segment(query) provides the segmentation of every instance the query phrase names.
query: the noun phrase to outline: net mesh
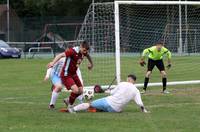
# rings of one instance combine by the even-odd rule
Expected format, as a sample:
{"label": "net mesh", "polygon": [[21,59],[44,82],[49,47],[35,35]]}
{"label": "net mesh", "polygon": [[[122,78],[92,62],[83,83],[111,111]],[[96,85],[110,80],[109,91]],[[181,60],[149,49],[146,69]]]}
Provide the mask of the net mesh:
{"label": "net mesh", "polygon": [[78,36],[78,40],[86,40],[90,43],[91,47],[91,53],[90,53],[93,59],[94,63],[94,68],[92,72],[87,72],[89,71],[85,68],[87,67],[87,63],[85,61],[81,68],[83,75],[85,85],[93,85],[97,84],[104,85],[108,84],[112,81],[115,76],[115,46],[114,25],[114,7],[113,3],[107,3],[101,4],[96,3],[96,4],[90,6],[88,11],[81,29]]}
{"label": "net mesh", "polygon": [[[119,4],[120,34],[121,61],[121,70],[122,80],[126,80],[125,79],[128,73],[137,73],[141,79],[140,81],[143,81],[143,78],[139,75],[145,75],[146,69],[141,68],[137,65],[134,59],[139,59],[138,57],[134,57],[134,53],[140,53],[146,48],[150,47],[156,43],[161,40],[165,42],[165,46],[172,52],[174,57],[177,54],[182,53],[182,55],[187,55],[193,53],[199,53],[200,49],[199,39],[198,38],[200,34],[199,29],[200,28],[198,24],[200,22],[199,15],[196,13],[200,10],[198,6],[181,6],[182,32],[182,47],[179,43],[180,39],[179,20],[179,5],[137,5],[131,4],[129,5],[124,4],[120,5]],[[179,62],[179,58],[173,57],[174,62],[180,65],[180,69],[175,66],[172,70],[168,71],[169,77],[171,81],[194,79],[199,79],[191,74],[197,70],[191,70],[190,60],[196,57],[190,57],[186,58],[182,57],[180,58],[185,59],[185,62]],[[155,82],[160,81],[160,74],[153,74],[153,77],[151,81]],[[199,65],[194,63],[193,67]],[[127,61],[131,64],[127,66]],[[178,71],[182,69],[185,72]],[[130,52],[132,54],[126,54]],[[187,71],[184,69],[188,69]]]}
{"label": "net mesh", "polygon": [[[200,52],[200,32],[199,27],[200,17],[199,13],[200,11],[200,7],[196,5],[181,6],[182,20],[182,47],[180,47],[179,41],[180,41],[179,18],[179,5],[146,5],[124,4],[120,4],[119,7],[120,46],[121,66],[121,77],[123,81],[129,73],[135,73],[139,77],[139,82],[143,82],[143,77],[146,69],[140,68],[137,61],[138,61],[140,55],[144,48],[150,47],[160,40],[165,41],[165,46],[175,55],[182,52],[182,55],[190,55],[195,54]],[[91,5],[86,16],[77,39],[86,40],[91,44],[92,48],[91,54],[94,60],[95,64],[94,70],[91,74],[85,70],[82,70],[85,82],[87,85],[91,85],[95,83],[104,84],[108,84],[115,74],[115,41],[114,18],[114,3],[96,3]],[[191,61],[195,61],[199,57],[191,56],[185,57],[174,57],[173,59],[176,64],[172,70],[168,72],[171,81],[182,80],[187,80],[198,79],[198,76],[193,76],[196,70],[191,69]],[[160,80],[159,74],[155,74],[151,81],[156,82]],[[199,63],[195,62],[192,67],[198,67]],[[177,67],[181,65],[181,68]]]}

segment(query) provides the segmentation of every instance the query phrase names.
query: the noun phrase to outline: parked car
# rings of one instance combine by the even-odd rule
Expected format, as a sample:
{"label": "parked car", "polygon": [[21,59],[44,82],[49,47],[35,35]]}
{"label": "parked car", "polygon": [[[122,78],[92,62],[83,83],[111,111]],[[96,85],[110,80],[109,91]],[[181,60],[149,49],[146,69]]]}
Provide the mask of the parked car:
{"label": "parked car", "polygon": [[18,48],[12,47],[11,47],[5,42],[1,40],[0,41],[0,58],[21,58],[21,52]]}

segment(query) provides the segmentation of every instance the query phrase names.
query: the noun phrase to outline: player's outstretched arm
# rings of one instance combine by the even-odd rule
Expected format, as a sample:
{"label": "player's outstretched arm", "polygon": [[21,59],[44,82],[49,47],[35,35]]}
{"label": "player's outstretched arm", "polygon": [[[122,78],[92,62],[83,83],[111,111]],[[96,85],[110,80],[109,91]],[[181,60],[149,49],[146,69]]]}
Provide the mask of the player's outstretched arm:
{"label": "player's outstretched arm", "polygon": [[88,68],[90,71],[93,67],[93,62],[91,57],[88,53],[86,56],[89,62],[88,67]]}
{"label": "player's outstretched arm", "polygon": [[46,72],[46,74],[44,78],[44,81],[47,81],[49,79],[51,71],[52,71],[52,68],[48,68]]}
{"label": "player's outstretched arm", "polygon": [[149,49],[147,48],[143,50],[141,60],[140,58],[139,64],[142,66],[146,65],[145,58],[145,56],[149,53]]}
{"label": "player's outstretched arm", "polygon": [[63,57],[67,56],[66,55],[64,51],[63,53],[58,54],[53,60],[53,61],[48,64],[47,67],[49,68],[53,67],[56,62]]}
{"label": "player's outstretched arm", "polygon": [[170,69],[172,65],[171,64],[171,59],[168,59],[168,63],[167,68]]}
{"label": "player's outstretched arm", "polygon": [[168,52],[166,54],[168,59],[168,63],[167,68],[170,69],[171,67],[171,57],[172,55],[170,51],[168,49]]}
{"label": "player's outstretched arm", "polygon": [[146,110],[144,106],[143,102],[141,98],[141,94],[140,94],[139,90],[138,90],[135,97],[133,99],[138,106],[140,107],[141,111],[145,113],[149,113],[150,112]]}

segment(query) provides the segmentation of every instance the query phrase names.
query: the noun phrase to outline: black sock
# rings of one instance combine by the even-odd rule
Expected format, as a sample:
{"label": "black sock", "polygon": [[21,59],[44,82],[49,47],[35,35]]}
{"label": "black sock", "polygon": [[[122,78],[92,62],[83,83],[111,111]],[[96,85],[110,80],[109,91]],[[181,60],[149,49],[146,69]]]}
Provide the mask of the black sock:
{"label": "black sock", "polygon": [[163,91],[166,90],[167,78],[162,78],[163,87]]}
{"label": "black sock", "polygon": [[142,88],[146,91],[147,86],[149,81],[149,78],[145,77],[144,84],[144,88]]}

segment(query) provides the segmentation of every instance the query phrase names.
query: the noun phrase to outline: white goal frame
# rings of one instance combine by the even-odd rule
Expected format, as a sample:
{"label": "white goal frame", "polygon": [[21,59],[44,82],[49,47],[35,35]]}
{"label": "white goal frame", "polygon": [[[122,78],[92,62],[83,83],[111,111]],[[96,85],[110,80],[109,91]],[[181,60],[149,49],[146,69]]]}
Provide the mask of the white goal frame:
{"label": "white goal frame", "polygon": [[[143,5],[175,5],[179,6],[179,33],[180,31],[179,38],[179,54],[182,54],[182,18],[181,9],[181,5],[200,5],[200,2],[192,1],[115,1],[114,4],[114,10],[115,28],[115,50],[116,66],[116,74],[117,82],[118,84],[121,80],[121,73],[120,56],[120,35],[119,18],[119,5],[122,4],[126,4]],[[173,85],[184,84],[195,84],[200,83],[200,80],[193,80],[191,81],[186,81],[176,82],[170,83],[171,82],[167,83]],[[159,86],[162,84],[160,83],[153,83],[148,85],[152,86]]]}

